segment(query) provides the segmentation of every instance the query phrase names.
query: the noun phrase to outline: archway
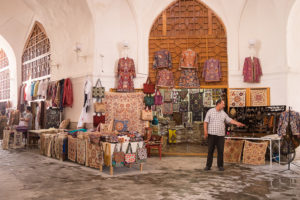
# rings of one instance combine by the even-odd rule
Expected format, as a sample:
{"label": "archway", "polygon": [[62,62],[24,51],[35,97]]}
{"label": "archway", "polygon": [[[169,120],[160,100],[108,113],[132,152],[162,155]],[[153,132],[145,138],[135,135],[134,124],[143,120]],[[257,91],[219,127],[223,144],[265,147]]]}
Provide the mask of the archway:
{"label": "archway", "polygon": [[[149,76],[152,82],[156,82],[156,71],[151,67],[153,66],[154,52],[162,49],[166,49],[170,51],[172,58],[172,63],[173,67],[172,70],[175,80],[175,85],[178,85],[178,81],[180,74],[178,68],[180,60],[180,56],[183,51],[189,48],[193,49],[198,55],[198,65],[200,68],[198,75],[200,79],[200,87],[212,87],[227,88],[228,84],[228,69],[227,46],[227,39],[225,26],[216,14],[209,8],[198,0],[177,0],[166,8],[156,19],[151,28],[149,40]],[[221,81],[216,83],[205,82],[201,75],[204,63],[208,58],[214,58],[219,60],[221,65],[222,77]]]}
{"label": "archway", "polygon": [[15,54],[12,48],[5,38],[3,38],[0,34],[0,55],[1,53],[0,60],[1,64],[0,65],[0,86],[1,84],[0,91],[0,103],[2,107],[5,107],[6,103],[6,102],[10,101],[14,107],[16,106],[17,98],[17,81],[16,77],[17,73],[16,74],[17,69],[16,64],[16,59]]}

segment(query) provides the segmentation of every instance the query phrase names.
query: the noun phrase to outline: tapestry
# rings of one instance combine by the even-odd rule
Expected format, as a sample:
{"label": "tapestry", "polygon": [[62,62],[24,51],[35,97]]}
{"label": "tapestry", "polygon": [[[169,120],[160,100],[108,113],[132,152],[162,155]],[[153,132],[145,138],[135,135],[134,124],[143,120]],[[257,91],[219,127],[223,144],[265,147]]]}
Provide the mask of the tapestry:
{"label": "tapestry", "polygon": [[268,103],[267,98],[267,89],[251,89],[250,92],[250,106],[267,106]]}
{"label": "tapestry", "polygon": [[128,122],[128,131],[132,132],[136,132],[136,131],[142,134],[144,134],[144,128],[147,122],[142,120],[141,119],[140,114],[141,116],[141,111],[144,107],[143,100],[144,102],[144,94],[139,92],[137,93],[120,93],[106,92],[105,95],[105,99],[104,97],[103,102],[106,106],[106,110],[105,117],[106,118],[105,125],[100,127],[102,129],[110,124],[113,124],[114,119],[119,120],[127,120]]}
{"label": "tapestry", "polygon": [[200,112],[203,107],[203,99],[201,94],[199,93],[193,93],[195,94],[190,94],[190,108],[192,112]]}
{"label": "tapestry", "polygon": [[268,142],[257,143],[253,142],[245,141],[245,143],[243,153],[243,163],[246,164],[257,165],[261,165],[265,164],[265,157],[266,151],[268,144]]}
{"label": "tapestry", "polygon": [[224,162],[231,163],[240,163],[241,159],[242,149],[243,151],[244,140],[230,140],[226,139],[225,141],[224,148]]}
{"label": "tapestry", "polygon": [[173,103],[173,112],[179,112],[180,103],[179,105],[179,103]]}
{"label": "tapestry", "polygon": [[188,122],[189,122],[189,113],[187,112],[182,112],[182,121],[183,123]]}
{"label": "tapestry", "polygon": [[181,74],[179,80],[179,86],[182,87],[186,88],[191,87],[199,87],[200,85],[198,75],[196,70],[194,69],[183,69],[181,72]]}
{"label": "tapestry", "polygon": [[299,135],[300,133],[300,116],[299,112],[297,112],[290,110],[292,111],[286,111],[281,113],[279,119],[277,131],[277,134],[280,136],[285,136],[286,134],[287,127],[290,120],[291,130],[293,135]]}
{"label": "tapestry", "polygon": [[87,142],[86,145],[86,166],[88,166],[94,168],[100,168],[100,164],[104,164],[102,163],[100,163],[100,158],[102,153],[103,155],[103,151],[101,151],[101,149],[99,145],[94,144]]}
{"label": "tapestry", "polygon": [[51,139],[51,134],[44,134],[44,155],[48,157],[51,157],[51,147],[52,143],[51,141],[52,137]]}
{"label": "tapestry", "polygon": [[178,91],[172,91],[172,98],[173,104],[175,104],[179,102],[180,102],[180,97],[178,93]]}
{"label": "tapestry", "polygon": [[73,137],[69,135],[68,138],[68,159],[74,162],[76,162],[77,145],[77,138],[73,138]]}
{"label": "tapestry", "polygon": [[157,81],[156,85],[162,87],[174,87],[174,81],[173,72],[166,69],[162,69],[164,70],[159,70],[157,73]]}
{"label": "tapestry", "polygon": [[77,163],[82,164],[84,165],[86,161],[86,140],[84,139],[78,139],[77,137]]}
{"label": "tapestry", "polygon": [[203,103],[204,107],[213,107],[212,96],[212,90],[210,89],[208,89],[204,91],[203,99]]}
{"label": "tapestry", "polygon": [[165,102],[162,106],[162,110],[163,114],[172,114],[173,112],[173,104],[171,103],[167,103]]}
{"label": "tapestry", "polygon": [[246,90],[244,89],[230,89],[229,94],[229,107],[245,107],[246,105]]}

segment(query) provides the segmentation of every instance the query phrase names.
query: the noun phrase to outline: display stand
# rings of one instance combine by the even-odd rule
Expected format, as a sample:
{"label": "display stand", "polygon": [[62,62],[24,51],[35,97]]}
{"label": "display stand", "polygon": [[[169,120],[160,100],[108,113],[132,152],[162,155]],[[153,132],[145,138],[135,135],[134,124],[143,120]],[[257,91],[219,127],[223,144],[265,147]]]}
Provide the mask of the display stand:
{"label": "display stand", "polygon": [[[290,115],[291,107],[289,107],[289,112],[288,110],[289,116],[287,129],[287,133],[285,134],[289,134],[288,136],[290,139],[288,142],[288,146],[287,153],[288,157],[291,153],[292,153],[290,147],[291,147],[291,143],[290,145],[291,141],[292,143],[291,138],[293,137],[290,123]],[[288,169],[281,171],[282,172],[288,171],[296,174],[300,174],[290,169],[290,165],[292,164],[294,165],[298,167],[300,167],[300,166],[293,163],[291,162],[293,161],[289,159],[289,156],[288,159]],[[285,137],[284,139],[286,139]]]}

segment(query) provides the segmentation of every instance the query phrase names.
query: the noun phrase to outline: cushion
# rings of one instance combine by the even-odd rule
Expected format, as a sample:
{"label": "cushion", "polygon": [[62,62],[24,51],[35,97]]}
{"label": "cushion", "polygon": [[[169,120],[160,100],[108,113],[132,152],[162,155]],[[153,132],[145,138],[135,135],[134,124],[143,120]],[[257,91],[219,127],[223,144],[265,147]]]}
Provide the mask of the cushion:
{"label": "cushion", "polygon": [[67,129],[70,123],[70,119],[65,119],[67,120],[64,120],[60,123],[59,128],[60,129]]}
{"label": "cushion", "polygon": [[128,121],[126,120],[114,120],[113,130],[115,130],[119,132],[127,132],[128,130]]}
{"label": "cushion", "polygon": [[257,165],[261,165],[265,164],[265,157],[266,151],[268,144],[268,142],[263,142],[259,143],[246,141],[245,142],[243,154],[243,163],[246,164]]}
{"label": "cushion", "polygon": [[229,139],[225,140],[224,153],[224,162],[231,163],[240,163],[241,159],[241,156],[243,148],[244,140],[227,140]]}

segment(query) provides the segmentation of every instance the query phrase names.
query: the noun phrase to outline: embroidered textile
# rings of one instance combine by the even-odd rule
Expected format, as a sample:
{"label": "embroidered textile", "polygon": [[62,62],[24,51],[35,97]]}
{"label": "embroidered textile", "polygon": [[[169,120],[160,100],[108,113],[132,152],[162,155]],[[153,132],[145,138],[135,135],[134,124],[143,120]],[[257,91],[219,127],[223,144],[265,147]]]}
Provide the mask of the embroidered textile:
{"label": "embroidered textile", "polygon": [[[144,107],[144,94],[139,92],[140,93],[119,93],[107,92],[105,93],[105,97],[103,100],[104,105],[105,103],[106,108],[105,119],[106,117],[105,125],[113,124],[113,123],[115,119],[120,120],[127,120],[128,122],[128,131],[133,132],[137,131],[138,132],[142,134],[144,133],[144,128],[147,122],[142,120],[141,119],[141,111]],[[102,128],[106,126],[101,126],[101,128]]]}
{"label": "embroidered textile", "polygon": [[101,151],[101,149],[99,145],[94,144],[87,142],[86,154],[87,158],[86,163],[87,161],[86,166],[87,166],[95,168],[99,168],[101,163],[102,164],[104,163],[100,162],[101,152],[103,155],[103,151]]}
{"label": "embroidered textile", "polygon": [[245,107],[246,105],[246,91],[245,89],[239,90],[231,89],[229,92],[229,107]]}
{"label": "embroidered textile", "polygon": [[204,64],[204,68],[203,71],[202,76],[205,80],[207,82],[212,82],[221,81],[221,68],[219,60],[217,60],[212,58],[207,60],[206,60]]}
{"label": "embroidered textile", "polygon": [[246,164],[257,165],[261,165],[265,164],[265,157],[266,151],[268,144],[268,142],[257,143],[253,142],[245,141],[245,143],[243,153],[243,163]]}
{"label": "embroidered textile", "polygon": [[187,50],[182,52],[180,62],[179,69],[184,68],[196,68],[194,69],[198,70],[197,63],[197,56],[196,52],[190,49]]}
{"label": "embroidered textile", "polygon": [[279,136],[283,136],[286,135],[286,130],[288,125],[289,117],[290,119],[290,123],[293,135],[300,135],[300,115],[298,112],[292,111],[285,111],[280,114],[277,131],[277,133]]}
{"label": "embroidered textile", "polygon": [[184,123],[185,122],[189,122],[189,113],[187,112],[182,112],[182,122]]}
{"label": "embroidered textile", "polygon": [[81,139],[77,138],[77,163],[82,164],[84,165],[86,161],[86,141],[85,139]]}
{"label": "embroidered textile", "polygon": [[195,94],[190,94],[190,108],[192,112],[200,112],[203,107],[203,99],[201,94],[199,93],[193,93]]}
{"label": "embroidered textile", "polygon": [[203,101],[204,107],[213,107],[212,94],[212,90],[210,89],[206,89],[208,90],[205,90],[203,97]]}
{"label": "embroidered textile", "polygon": [[179,111],[182,112],[188,112],[188,101],[184,101],[180,102],[180,104]]}
{"label": "embroidered textile", "polygon": [[259,59],[255,57],[254,56],[252,61],[251,57],[246,57],[248,58],[245,58],[243,69],[244,82],[254,83],[258,83],[260,82],[260,78],[262,74],[262,70],[261,68]]}
{"label": "embroidered textile", "polygon": [[15,131],[14,134],[14,139],[13,148],[22,148],[23,146],[23,141],[22,143],[23,137],[23,136],[22,132],[19,132]]}
{"label": "embroidered textile", "polygon": [[133,59],[129,58],[120,58],[118,62],[118,78],[119,76],[117,91],[122,92],[133,92],[134,90],[134,85],[133,78],[137,77],[136,76],[134,63]]}
{"label": "embroidered textile", "polygon": [[179,80],[179,86],[182,87],[199,87],[200,85],[198,75],[196,70],[194,69],[185,69],[181,71],[181,74]]}
{"label": "embroidered textile", "polygon": [[16,133],[16,131],[8,130],[3,130],[3,136],[2,147],[5,151],[6,150],[13,147],[14,139],[14,133]]}
{"label": "embroidered textile", "polygon": [[173,114],[173,104],[171,103],[166,103],[166,102],[161,106],[163,107],[162,110],[163,114]]}
{"label": "embroidered textile", "polygon": [[180,90],[178,93],[182,101],[183,100],[186,98],[186,97],[188,93],[188,90]]}
{"label": "embroidered textile", "polygon": [[226,139],[225,141],[224,148],[224,162],[231,163],[240,163],[241,159],[241,155],[243,150],[244,141],[242,140],[230,140]]}
{"label": "embroidered textile", "polygon": [[159,70],[157,73],[157,81],[156,85],[158,86],[165,87],[174,87],[174,81],[173,72],[167,69],[162,69],[164,70]]}
{"label": "embroidered textile", "polygon": [[69,135],[68,138],[68,159],[74,162],[76,162],[77,145],[77,138],[73,138],[73,137]]}
{"label": "embroidered textile", "polygon": [[251,89],[250,92],[250,106],[267,106],[267,89]]}
{"label": "embroidered textile", "polygon": [[153,69],[167,68],[171,69],[172,67],[172,61],[170,52],[166,50],[162,50],[155,52],[153,64]]}

